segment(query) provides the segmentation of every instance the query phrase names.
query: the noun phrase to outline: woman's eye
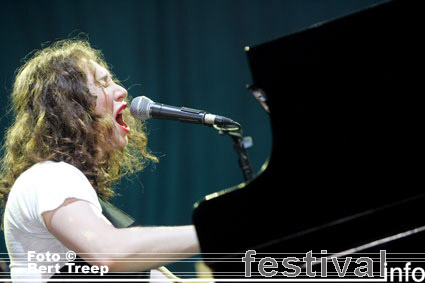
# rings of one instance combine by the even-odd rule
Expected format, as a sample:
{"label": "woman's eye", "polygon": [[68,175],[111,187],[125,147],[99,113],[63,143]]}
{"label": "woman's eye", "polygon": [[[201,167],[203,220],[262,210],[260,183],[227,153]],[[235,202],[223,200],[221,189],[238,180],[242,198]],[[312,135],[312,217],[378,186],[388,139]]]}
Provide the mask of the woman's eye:
{"label": "woman's eye", "polygon": [[107,79],[100,79],[102,80],[97,80],[97,81],[101,86],[105,88],[106,87],[109,85],[109,81],[108,83]]}

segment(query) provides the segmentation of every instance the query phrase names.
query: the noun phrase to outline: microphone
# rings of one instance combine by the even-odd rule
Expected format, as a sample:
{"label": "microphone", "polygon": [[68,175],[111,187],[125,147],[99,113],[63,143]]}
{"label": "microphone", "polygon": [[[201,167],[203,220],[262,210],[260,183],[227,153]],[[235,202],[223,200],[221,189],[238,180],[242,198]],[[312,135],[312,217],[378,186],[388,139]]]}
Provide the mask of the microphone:
{"label": "microphone", "polygon": [[201,124],[209,126],[217,126],[221,128],[237,127],[239,129],[241,128],[240,124],[228,118],[222,116],[211,114],[205,111],[182,107],[177,107],[154,102],[146,96],[140,96],[133,99],[131,103],[130,110],[133,117],[140,120],[147,120],[151,118],[157,119],[176,120],[188,123]]}

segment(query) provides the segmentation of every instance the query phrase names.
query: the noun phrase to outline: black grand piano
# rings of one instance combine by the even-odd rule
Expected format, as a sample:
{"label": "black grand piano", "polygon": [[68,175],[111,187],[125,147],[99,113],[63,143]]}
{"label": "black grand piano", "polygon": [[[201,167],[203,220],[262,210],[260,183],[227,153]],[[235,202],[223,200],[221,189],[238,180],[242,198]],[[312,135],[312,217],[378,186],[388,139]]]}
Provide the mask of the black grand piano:
{"label": "black grand piano", "polygon": [[265,94],[265,104],[269,109],[273,140],[272,154],[256,178],[237,186],[209,195],[195,205],[193,219],[200,241],[204,261],[212,270],[215,278],[246,278],[244,273],[245,265],[241,259],[247,250],[255,250],[258,258],[275,255],[282,259],[283,255],[306,253],[310,251],[317,254],[326,249],[326,255],[337,255],[344,257],[361,253],[374,255],[385,249],[389,258],[404,254],[425,252],[425,188],[423,179],[424,145],[424,82],[423,1],[396,0],[382,3],[340,18],[321,23],[281,38],[256,46],[246,48],[253,80],[252,89]]}

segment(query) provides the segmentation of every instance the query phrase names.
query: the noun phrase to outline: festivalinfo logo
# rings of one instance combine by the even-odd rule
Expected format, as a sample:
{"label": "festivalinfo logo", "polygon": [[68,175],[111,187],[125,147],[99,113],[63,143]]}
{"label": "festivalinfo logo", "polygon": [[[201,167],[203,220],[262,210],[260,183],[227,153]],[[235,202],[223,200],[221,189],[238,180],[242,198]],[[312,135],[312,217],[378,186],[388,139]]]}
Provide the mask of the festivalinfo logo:
{"label": "festivalinfo logo", "polygon": [[[262,278],[276,282],[297,282],[387,282],[424,282],[425,278],[425,269],[421,266],[413,266],[411,261],[394,260],[393,263],[401,266],[389,267],[387,263],[387,254],[386,250],[380,250],[378,257],[364,256],[355,257],[338,255],[328,256],[327,250],[322,250],[320,254],[320,258],[314,256],[312,251],[307,252],[301,257],[280,257],[277,259],[269,256],[259,258],[255,257],[257,254],[255,250],[248,250],[242,258],[245,265],[245,278],[254,281]],[[414,264],[424,263],[416,258]],[[256,268],[252,267],[255,263]],[[314,267],[318,267],[315,271]]]}

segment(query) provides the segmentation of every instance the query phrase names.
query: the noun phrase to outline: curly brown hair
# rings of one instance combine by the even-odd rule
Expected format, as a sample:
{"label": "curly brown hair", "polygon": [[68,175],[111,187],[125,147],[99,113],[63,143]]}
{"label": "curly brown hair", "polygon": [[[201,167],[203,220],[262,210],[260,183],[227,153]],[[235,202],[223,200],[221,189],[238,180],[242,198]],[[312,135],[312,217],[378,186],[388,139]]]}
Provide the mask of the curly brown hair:
{"label": "curly brown hair", "polygon": [[[114,121],[113,117],[103,116],[95,113],[96,97],[90,93],[87,84],[87,78],[84,68],[84,62],[94,61],[111,73],[100,50],[93,49],[87,40],[75,39],[68,39],[56,42],[45,48],[34,53],[26,63],[18,69],[12,92],[12,104],[15,116],[13,125],[8,129],[3,147],[3,156],[1,161],[0,178],[0,196],[4,205],[13,184],[20,174],[36,163],[48,160],[59,162],[63,161],[76,167],[83,172],[102,199],[108,199],[115,195],[110,185],[128,173],[132,173],[143,169],[148,161],[157,161],[156,157],[149,153],[147,149],[147,138],[142,123],[131,116],[128,110],[124,110],[123,115],[126,122],[132,130],[128,135],[128,145],[122,149],[111,149],[108,145],[108,137],[111,133]],[[114,78],[115,82],[120,83]]]}

